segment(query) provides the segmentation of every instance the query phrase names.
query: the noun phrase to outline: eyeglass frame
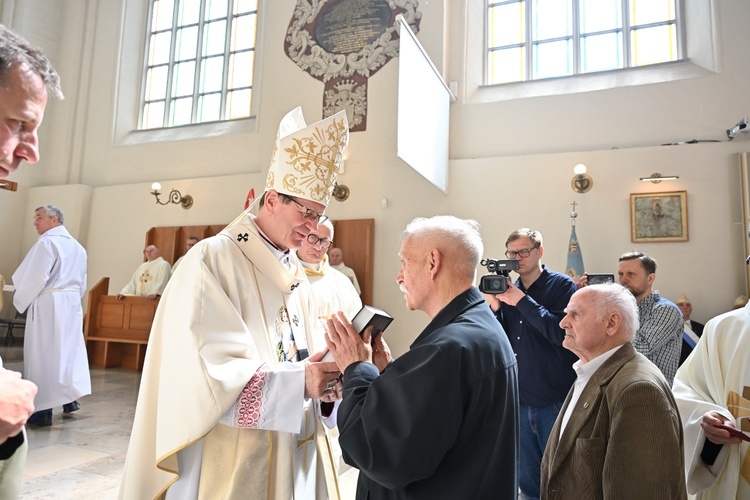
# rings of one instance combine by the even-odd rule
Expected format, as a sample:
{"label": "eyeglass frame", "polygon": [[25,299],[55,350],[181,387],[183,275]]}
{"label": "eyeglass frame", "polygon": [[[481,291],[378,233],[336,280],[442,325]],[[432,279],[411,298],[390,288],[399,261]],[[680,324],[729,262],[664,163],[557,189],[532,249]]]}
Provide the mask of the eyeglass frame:
{"label": "eyeglass frame", "polygon": [[[317,236],[317,235],[313,233],[309,233],[306,238],[307,242],[314,246],[318,245],[324,249],[328,249],[331,245],[333,240],[329,238],[321,238]],[[315,241],[310,241],[311,236]]]}
{"label": "eyeglass frame", "polygon": [[318,224],[322,224],[330,218],[324,214],[320,214],[314,210],[311,209],[298,202],[294,197],[282,193],[278,193],[283,197],[293,202],[301,208],[304,209],[304,212],[300,212],[305,220],[309,220]]}
{"label": "eyeglass frame", "polygon": [[[512,251],[506,250],[505,255],[508,259],[512,259],[517,260],[516,258],[520,256],[522,258],[528,258],[530,255],[532,250],[539,248],[542,245],[537,244],[532,247],[528,249],[525,249],[517,251]],[[524,252],[526,253],[524,256]],[[513,255],[513,257],[510,256]]]}

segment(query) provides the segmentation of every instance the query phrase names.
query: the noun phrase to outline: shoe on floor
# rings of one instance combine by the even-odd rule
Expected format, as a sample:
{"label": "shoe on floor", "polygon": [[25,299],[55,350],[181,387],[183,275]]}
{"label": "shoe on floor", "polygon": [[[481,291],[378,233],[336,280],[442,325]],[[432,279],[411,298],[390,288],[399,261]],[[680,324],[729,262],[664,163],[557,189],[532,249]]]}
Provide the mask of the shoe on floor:
{"label": "shoe on floor", "polygon": [[76,411],[80,409],[80,405],[77,401],[73,401],[73,402],[66,404],[63,405],[63,413],[71,413]]}
{"label": "shoe on floor", "polygon": [[26,423],[38,426],[52,426],[52,409],[49,409],[36,412],[30,416]]}

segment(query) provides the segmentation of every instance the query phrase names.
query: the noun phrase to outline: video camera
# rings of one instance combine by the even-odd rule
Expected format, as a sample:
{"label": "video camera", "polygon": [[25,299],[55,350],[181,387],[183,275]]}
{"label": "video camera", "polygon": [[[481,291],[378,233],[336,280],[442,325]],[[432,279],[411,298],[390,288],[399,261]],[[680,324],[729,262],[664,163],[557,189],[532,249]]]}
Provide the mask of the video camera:
{"label": "video camera", "polygon": [[484,259],[479,263],[483,266],[487,267],[488,271],[496,273],[493,275],[485,275],[480,278],[479,289],[483,293],[495,295],[504,293],[508,289],[509,271],[515,271],[519,269],[519,261],[515,259],[507,260]]}

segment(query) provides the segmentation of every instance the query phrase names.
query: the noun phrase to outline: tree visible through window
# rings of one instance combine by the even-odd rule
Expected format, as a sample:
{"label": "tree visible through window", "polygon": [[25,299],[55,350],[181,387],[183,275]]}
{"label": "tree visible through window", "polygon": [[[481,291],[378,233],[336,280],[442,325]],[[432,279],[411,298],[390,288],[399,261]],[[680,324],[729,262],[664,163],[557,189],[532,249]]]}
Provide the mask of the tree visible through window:
{"label": "tree visible through window", "polygon": [[487,35],[486,84],[496,84],[559,77],[642,66],[679,60],[684,57],[681,36],[682,23],[679,14],[680,0],[509,0],[499,1],[487,0]]}
{"label": "tree visible through window", "polygon": [[151,0],[149,16],[150,22],[146,47],[145,67],[140,110],[140,129],[148,129],[247,118],[251,113],[258,4],[258,0]]}

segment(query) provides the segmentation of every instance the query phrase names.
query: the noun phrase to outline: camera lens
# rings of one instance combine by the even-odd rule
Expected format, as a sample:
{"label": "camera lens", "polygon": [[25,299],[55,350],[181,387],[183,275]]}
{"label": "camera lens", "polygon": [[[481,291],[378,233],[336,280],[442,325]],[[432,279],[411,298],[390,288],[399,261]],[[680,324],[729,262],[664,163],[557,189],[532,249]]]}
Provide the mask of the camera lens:
{"label": "camera lens", "polygon": [[503,276],[489,276],[483,276],[480,281],[480,291],[490,294],[499,294],[504,293],[507,289],[507,279]]}

